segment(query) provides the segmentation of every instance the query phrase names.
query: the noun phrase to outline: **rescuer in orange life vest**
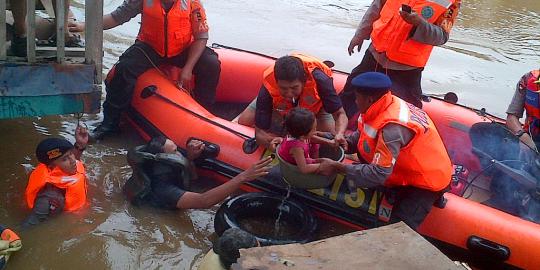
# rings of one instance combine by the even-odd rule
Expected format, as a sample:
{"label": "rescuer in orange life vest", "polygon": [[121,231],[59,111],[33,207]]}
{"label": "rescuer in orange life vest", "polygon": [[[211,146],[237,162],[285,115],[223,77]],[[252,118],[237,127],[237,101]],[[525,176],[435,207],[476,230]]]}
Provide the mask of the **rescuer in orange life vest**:
{"label": "rescuer in orange life vest", "polygon": [[30,176],[25,192],[27,205],[33,212],[23,221],[23,227],[39,224],[50,216],[57,214],[63,211],[75,211],[83,207],[86,202],[87,185],[85,168],[80,158],[82,153],[85,149],[88,141],[88,133],[85,127],[77,126],[75,133],[76,142],[73,144],[62,138],[48,138],[41,141],[36,148],[36,155],[39,163]]}
{"label": "rescuer in orange life vest", "polygon": [[384,186],[386,191],[381,208],[386,208],[385,211],[379,211],[379,219],[386,221],[402,220],[415,230],[428,214],[433,204],[439,199],[450,183],[452,171],[452,165],[443,143],[432,121],[426,113],[420,109],[391,94],[390,89],[392,84],[390,78],[382,73],[372,72],[366,72],[354,78],[351,83],[355,88],[357,105],[361,114],[358,120],[358,130],[347,139],[349,143],[349,149],[356,149],[358,156],[362,163],[348,165],[328,159],[321,159],[320,170],[322,174],[345,173],[350,187],[356,193],[356,187],[369,187]]}
{"label": "rescuer in orange life vest", "polygon": [[[522,142],[531,148],[537,151],[540,144],[540,68],[527,73],[523,76],[518,83],[512,100],[507,110],[507,118],[506,125],[515,135],[519,137]],[[526,113],[525,125],[522,125],[519,120],[523,116],[524,110]]]}
{"label": "rescuer in orange life vest", "polygon": [[316,58],[300,54],[294,54],[277,59],[274,65],[266,69],[263,76],[263,84],[257,97],[238,117],[238,123],[249,126],[255,125],[255,136],[259,145],[274,147],[281,142],[282,138],[286,133],[283,126],[283,118],[292,108],[297,107],[308,109],[317,116],[317,130],[334,133],[334,144],[346,147],[346,142],[344,136],[347,124],[347,118],[340,99],[333,85],[332,70],[325,64]]}
{"label": "rescuer in orange life vest", "polygon": [[342,95],[343,104],[348,116],[351,117],[357,109],[354,103],[354,88],[351,84],[351,80],[361,73],[372,71],[378,71],[387,74],[391,79],[393,83],[392,93],[406,101],[420,108],[422,107],[421,98],[422,94],[421,83],[421,75],[434,46],[444,45],[448,41],[450,32],[459,11],[461,0],[412,1],[404,0],[374,0],[364,15],[348,47],[349,55],[353,54],[356,46],[359,52],[365,39],[371,39],[371,44],[367,50],[360,64],[352,70],[349,76]]}
{"label": "rescuer in orange life vest", "polygon": [[123,53],[105,81],[107,94],[103,106],[104,120],[93,132],[92,137],[99,140],[108,135],[119,132],[118,126],[121,112],[127,109],[130,104],[136,81],[139,75],[152,68],[165,64],[177,66],[182,68],[178,84],[184,87],[188,87],[194,73],[195,77],[194,99],[210,111],[215,100],[215,95],[220,73],[220,64],[217,54],[211,49],[206,47],[209,29],[204,9],[199,0],[127,0],[113,12],[103,16],[103,29],[108,29],[121,25],[141,13],[141,26],[135,43]]}

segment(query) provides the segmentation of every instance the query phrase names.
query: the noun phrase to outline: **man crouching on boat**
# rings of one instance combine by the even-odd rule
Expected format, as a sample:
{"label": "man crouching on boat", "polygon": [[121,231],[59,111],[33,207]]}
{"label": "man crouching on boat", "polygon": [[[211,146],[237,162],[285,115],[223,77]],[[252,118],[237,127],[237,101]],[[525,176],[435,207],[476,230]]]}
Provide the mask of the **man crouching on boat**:
{"label": "man crouching on boat", "polygon": [[293,107],[301,107],[309,110],[317,116],[317,126],[319,131],[326,131],[334,134],[336,145],[347,146],[344,134],[347,124],[347,118],[340,99],[333,85],[332,70],[321,61],[313,57],[299,54],[295,54],[277,59],[274,65],[266,69],[263,76],[263,84],[257,97],[239,116],[238,123],[248,126],[255,126],[255,134],[258,144],[266,147],[279,144],[285,134],[283,126],[283,118]]}
{"label": "man crouching on boat", "polygon": [[124,193],[132,203],[139,204],[146,201],[157,207],[175,209],[209,208],[223,200],[238,189],[242,184],[267,174],[270,167],[271,158],[268,157],[257,162],[248,169],[225,183],[203,193],[199,193],[187,191],[189,187],[189,182],[196,179],[195,168],[192,162],[203,153],[205,146],[203,142],[196,140],[190,140],[187,144],[187,158],[178,152],[176,144],[163,136],[153,137],[145,146],[140,146],[128,153],[128,161],[133,170],[133,175],[126,183],[123,189]]}
{"label": "man crouching on boat", "polygon": [[99,140],[120,130],[118,126],[121,114],[130,105],[137,78],[151,68],[159,69],[160,65],[167,64],[182,68],[178,84],[185,89],[191,81],[193,73],[197,78],[193,92],[195,100],[210,111],[215,99],[215,95],[220,73],[220,64],[217,54],[211,49],[206,47],[209,29],[204,9],[199,0],[127,0],[110,14],[104,15],[103,20],[103,29],[108,29],[121,25],[141,13],[141,26],[135,43],[122,54],[105,81],[107,94],[103,107],[104,121],[93,131],[92,138]]}
{"label": "man crouching on boat", "polygon": [[389,77],[384,74],[375,72],[368,72],[357,76],[352,80],[352,84],[355,88],[357,105],[361,114],[358,120],[358,130],[348,138],[350,145],[349,149],[356,149],[359,158],[364,163],[348,165],[327,159],[321,159],[321,165],[320,170],[322,174],[345,173],[352,186],[363,187],[369,187],[384,186],[386,191],[381,207],[385,211],[379,211],[379,219],[386,221],[393,221],[402,220],[412,228],[416,230],[429,212],[432,206],[441,196],[450,183],[452,171],[452,165],[443,143],[432,121],[424,111],[408,103],[393,95],[390,90],[392,84]]}

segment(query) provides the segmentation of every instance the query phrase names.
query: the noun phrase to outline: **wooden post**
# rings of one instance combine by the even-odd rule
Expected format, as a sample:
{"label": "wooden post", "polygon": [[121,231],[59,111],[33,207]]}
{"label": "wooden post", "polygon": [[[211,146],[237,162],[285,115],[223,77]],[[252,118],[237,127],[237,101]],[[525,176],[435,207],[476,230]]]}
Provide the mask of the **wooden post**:
{"label": "wooden post", "polygon": [[36,63],[35,36],[35,0],[26,0],[27,7],[26,20],[27,47],[27,59],[29,63]]}
{"label": "wooden post", "polygon": [[65,24],[65,4],[66,4],[65,0],[56,0],[56,9],[55,13],[56,29],[56,36],[57,58],[57,62],[61,64],[64,60],[65,54],[65,31],[66,33]]}
{"label": "wooden post", "polygon": [[7,48],[6,43],[7,45],[6,36],[6,26],[5,28],[6,22],[6,0],[0,0],[0,26],[4,27],[0,27],[0,60],[6,60],[7,52]]}
{"label": "wooden post", "polygon": [[85,55],[85,62],[89,64],[91,63],[95,65],[96,73],[96,79],[95,83],[99,85],[102,83],[102,68],[103,46],[103,0],[86,0],[85,5],[85,15],[86,25],[85,34],[86,38]]}

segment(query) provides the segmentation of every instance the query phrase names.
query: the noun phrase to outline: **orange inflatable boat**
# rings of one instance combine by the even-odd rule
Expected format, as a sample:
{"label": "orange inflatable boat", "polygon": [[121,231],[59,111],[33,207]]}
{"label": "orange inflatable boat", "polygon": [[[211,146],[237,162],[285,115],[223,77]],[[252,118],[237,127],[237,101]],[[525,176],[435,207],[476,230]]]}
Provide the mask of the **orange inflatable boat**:
{"label": "orange inflatable boat", "polygon": [[[450,103],[431,95],[424,100],[424,108],[435,122],[455,166],[456,174],[452,182],[452,192],[446,193],[445,200],[435,206],[419,229],[421,233],[454,259],[466,260],[490,269],[503,267],[510,268],[540,269],[540,225],[534,222],[535,212],[526,216],[517,211],[494,206],[492,201],[496,194],[493,190],[493,178],[499,175],[510,175],[518,170],[510,168],[505,161],[496,163],[486,149],[477,150],[488,144],[476,140],[483,137],[483,129],[479,127],[476,138],[470,134],[475,125],[496,125],[503,120],[478,110]],[[221,61],[221,75],[217,95],[217,102],[212,114],[195,102],[189,94],[176,88],[171,79],[164,77],[160,71],[150,70],[139,77],[128,115],[130,121],[145,139],[160,134],[172,139],[178,146],[184,146],[189,138],[197,138],[220,147],[216,157],[206,158],[201,164],[201,170],[221,181],[227,181],[265,155],[265,149],[254,146],[254,129],[230,121],[257,95],[261,85],[263,71],[274,61],[272,57],[219,45],[213,45]],[[303,202],[315,210],[320,217],[336,221],[358,229],[370,228],[385,225],[377,216],[382,196],[378,190],[358,189],[356,199],[351,197],[341,175],[328,188],[312,190],[292,190],[291,197]],[[284,194],[287,186],[278,178],[267,177],[246,184],[243,189],[247,191],[264,191]],[[510,177],[510,182],[517,182],[533,190],[536,184],[529,174]],[[346,73],[334,71],[335,88],[341,91],[346,79]],[[491,172],[496,167],[499,171]]]}

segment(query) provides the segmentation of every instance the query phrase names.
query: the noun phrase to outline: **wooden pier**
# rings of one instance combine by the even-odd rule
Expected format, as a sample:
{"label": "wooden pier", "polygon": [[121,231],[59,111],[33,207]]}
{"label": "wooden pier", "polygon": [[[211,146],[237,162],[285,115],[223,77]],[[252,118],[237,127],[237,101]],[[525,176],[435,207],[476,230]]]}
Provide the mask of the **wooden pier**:
{"label": "wooden pier", "polygon": [[468,269],[463,266],[454,263],[430,243],[402,222],[368,230],[354,232],[305,244],[293,244],[276,246],[258,247],[240,250],[240,257],[237,262],[230,268],[234,270],[271,269],[276,270],[351,269],[439,269],[443,270]]}
{"label": "wooden pier", "polygon": [[50,47],[36,46],[36,25],[35,14],[36,0],[10,0],[14,1],[26,1],[27,8],[26,13],[27,57],[10,56],[8,52],[6,28],[6,12],[7,4],[6,0],[0,0],[0,45],[0,119],[75,113],[95,113],[99,112],[101,96],[103,41],[102,21],[103,13],[103,0],[85,0],[85,38],[86,42],[84,48],[65,48],[65,32],[67,28],[65,24],[63,8],[67,0],[51,0],[56,2],[56,47]]}

